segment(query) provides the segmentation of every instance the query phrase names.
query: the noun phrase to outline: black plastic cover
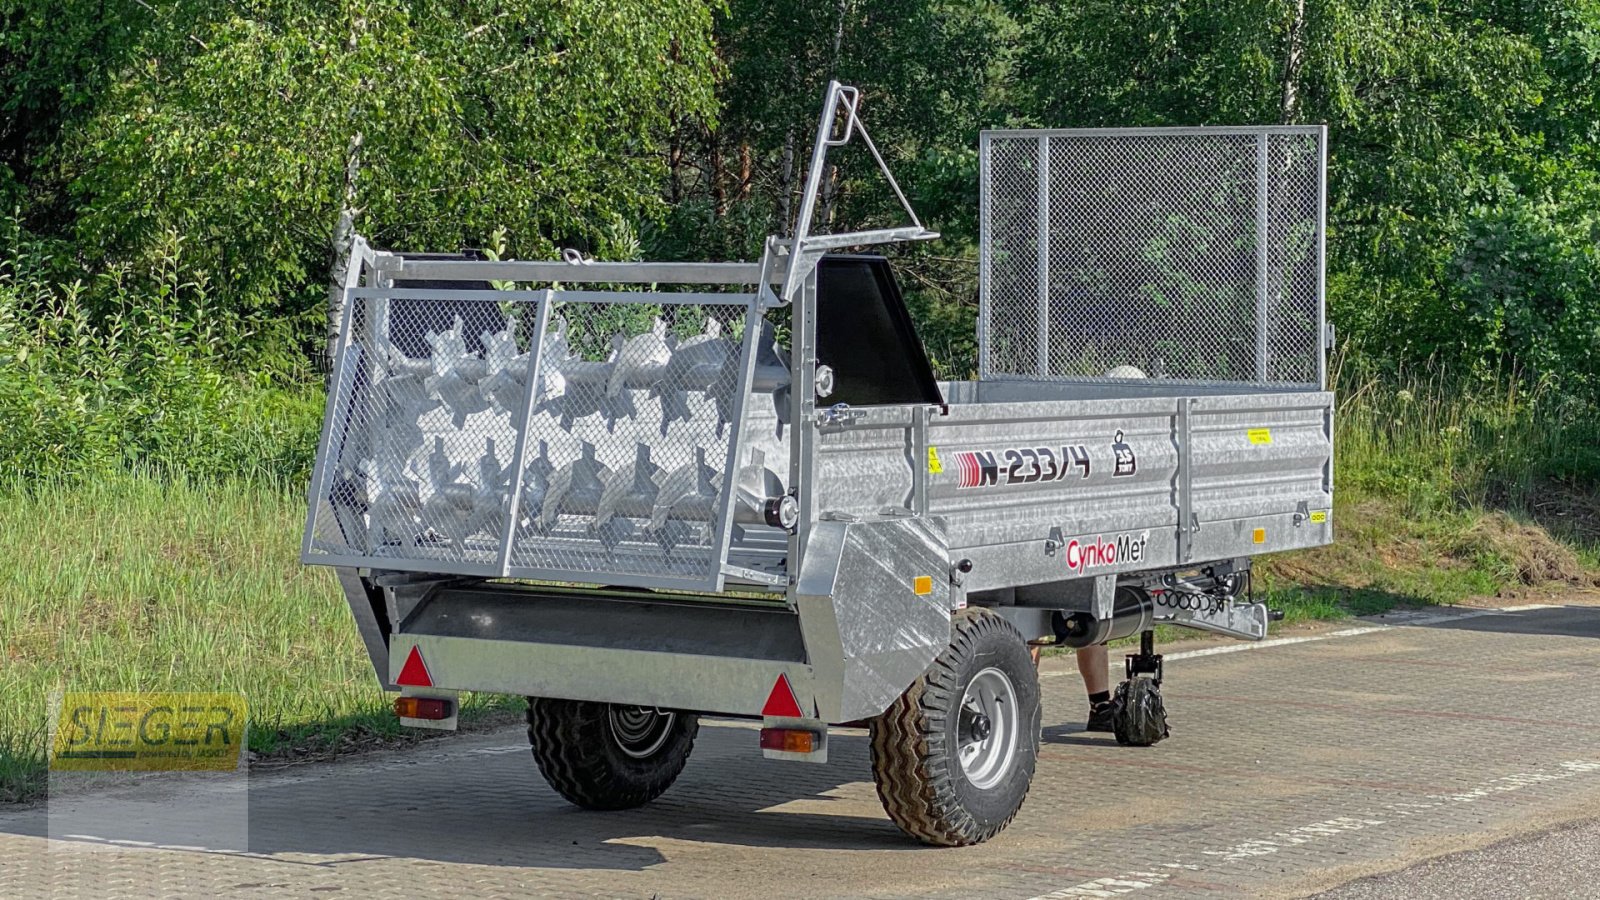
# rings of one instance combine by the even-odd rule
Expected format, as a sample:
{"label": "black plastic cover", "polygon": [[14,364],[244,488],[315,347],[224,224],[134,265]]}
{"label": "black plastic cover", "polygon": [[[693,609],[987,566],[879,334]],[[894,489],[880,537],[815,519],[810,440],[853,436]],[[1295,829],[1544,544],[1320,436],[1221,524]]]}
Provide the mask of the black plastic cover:
{"label": "black plastic cover", "polygon": [[835,388],[830,397],[817,399],[819,407],[842,403],[854,406],[917,404],[945,405],[924,348],[918,336],[887,259],[874,255],[836,255],[823,257],[818,266],[817,319],[818,362],[833,369]]}

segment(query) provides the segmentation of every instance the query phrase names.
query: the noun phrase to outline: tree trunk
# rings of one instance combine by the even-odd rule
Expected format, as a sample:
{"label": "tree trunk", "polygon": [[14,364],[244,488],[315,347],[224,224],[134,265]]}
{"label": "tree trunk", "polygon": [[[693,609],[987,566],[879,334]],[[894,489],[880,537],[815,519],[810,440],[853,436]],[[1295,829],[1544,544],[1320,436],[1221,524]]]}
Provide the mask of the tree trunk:
{"label": "tree trunk", "polygon": [[[340,328],[344,315],[344,291],[348,275],[349,254],[356,234],[355,221],[361,212],[357,202],[357,184],[360,167],[360,153],[364,138],[359,128],[353,128],[344,159],[344,178],[340,213],[331,239],[332,261],[330,269],[327,339],[322,361],[325,372],[332,374],[340,336]],[[353,54],[358,51],[366,20],[358,15],[353,18],[345,52]],[[349,119],[353,126],[359,120],[359,101],[353,101],[349,110]],[[368,86],[364,80],[358,80],[353,93],[358,97]]]}
{"label": "tree trunk", "polygon": [[746,141],[741,143],[740,150],[740,183],[737,197],[742,201],[747,201],[750,196],[752,180],[752,153],[750,144]]}
{"label": "tree trunk", "polygon": [[778,219],[778,227],[781,235],[787,237],[793,235],[792,204],[794,188],[795,146],[796,134],[793,126],[786,131],[781,160],[778,196],[779,200]]}
{"label": "tree trunk", "polygon": [[821,195],[818,213],[816,217],[816,223],[823,232],[831,231],[839,188],[838,166],[830,162],[825,165],[820,190]]}
{"label": "tree trunk", "polygon": [[1306,10],[1306,0],[1292,0],[1292,17],[1287,35],[1280,113],[1280,124],[1294,124],[1299,115],[1299,102],[1298,85],[1303,59]]}
{"label": "tree trunk", "polygon": [[677,206],[681,200],[682,191],[681,185],[682,147],[684,124],[680,121],[670,132],[668,151],[669,201],[673,206]]}
{"label": "tree trunk", "polygon": [[[820,186],[821,191],[820,206],[817,222],[824,230],[830,230],[839,188],[837,166],[831,162],[826,164]],[[842,44],[849,12],[849,0],[838,0],[836,8],[836,24],[832,49],[832,76],[838,78],[842,56]]]}
{"label": "tree trunk", "polygon": [[727,212],[726,175],[723,162],[721,140],[713,135],[709,148],[709,158],[711,190],[715,215],[720,218],[726,216]]}
{"label": "tree trunk", "polygon": [[327,336],[323,365],[326,372],[332,372],[344,311],[344,291],[348,274],[349,255],[355,235],[355,220],[360,212],[356,204],[362,133],[358,131],[351,136],[345,157],[345,176],[341,209],[331,243],[333,260],[330,273]]}

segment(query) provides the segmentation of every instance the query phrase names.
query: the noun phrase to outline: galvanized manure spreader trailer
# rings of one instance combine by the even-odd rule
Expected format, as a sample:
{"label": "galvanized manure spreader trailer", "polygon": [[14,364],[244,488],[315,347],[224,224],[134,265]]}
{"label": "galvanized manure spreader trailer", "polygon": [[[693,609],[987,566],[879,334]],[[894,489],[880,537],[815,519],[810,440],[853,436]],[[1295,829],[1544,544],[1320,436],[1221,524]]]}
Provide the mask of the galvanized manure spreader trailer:
{"label": "galvanized manure spreader trailer", "polygon": [[[545,777],[567,800],[595,810],[640,806],[666,791],[685,765],[702,715],[759,719],[759,749],[770,758],[825,762],[832,724],[868,725],[873,773],[887,814],[912,837],[936,845],[969,845],[996,835],[1019,810],[1034,772],[1042,721],[1034,655],[1040,644],[1080,646],[1141,634],[1119,691],[1118,739],[1148,744],[1166,735],[1151,628],[1163,622],[1259,640],[1273,615],[1250,591],[1251,557],[1331,541],[1333,396],[1325,390],[1324,241],[1325,131],[1315,127],[996,131],[981,136],[979,369],[977,381],[937,382],[886,259],[839,251],[937,237],[919,222],[859,118],[856,89],[829,86],[792,238],[769,238],[760,263],[502,261],[378,252],[358,240],[349,264],[332,386],[311,488],[303,561],[335,567],[379,678],[406,725],[453,729],[462,690],[526,695],[532,753]],[[855,140],[872,155],[909,219],[903,227],[833,234],[811,233],[828,152]]]}

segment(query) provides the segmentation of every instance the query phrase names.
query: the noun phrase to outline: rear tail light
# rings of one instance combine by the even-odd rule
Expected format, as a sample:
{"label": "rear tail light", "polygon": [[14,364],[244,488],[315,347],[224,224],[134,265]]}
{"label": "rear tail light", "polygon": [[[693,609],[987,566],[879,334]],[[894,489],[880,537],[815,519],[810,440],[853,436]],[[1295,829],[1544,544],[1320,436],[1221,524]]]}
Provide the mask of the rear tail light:
{"label": "rear tail light", "polygon": [[769,750],[798,753],[811,753],[816,751],[820,745],[819,735],[813,731],[790,728],[763,728],[760,733],[760,745],[763,750]]}
{"label": "rear tail light", "polygon": [[394,700],[394,708],[397,715],[403,718],[430,720],[439,720],[448,719],[452,714],[452,704],[450,700],[437,698],[409,697],[402,696]]}

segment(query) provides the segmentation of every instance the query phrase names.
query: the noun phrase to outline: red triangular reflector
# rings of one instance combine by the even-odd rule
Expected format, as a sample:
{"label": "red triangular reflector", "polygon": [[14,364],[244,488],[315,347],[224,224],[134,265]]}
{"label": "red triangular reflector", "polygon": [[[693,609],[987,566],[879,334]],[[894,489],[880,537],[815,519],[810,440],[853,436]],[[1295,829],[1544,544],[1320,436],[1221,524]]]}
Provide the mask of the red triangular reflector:
{"label": "red triangular reflector", "polygon": [[420,687],[433,687],[433,681],[427,667],[420,654],[418,647],[413,646],[406,660],[396,681],[397,685]]}
{"label": "red triangular reflector", "polygon": [[762,710],[762,716],[798,718],[806,718],[801,708],[796,695],[786,675],[780,673],[771,690]]}

